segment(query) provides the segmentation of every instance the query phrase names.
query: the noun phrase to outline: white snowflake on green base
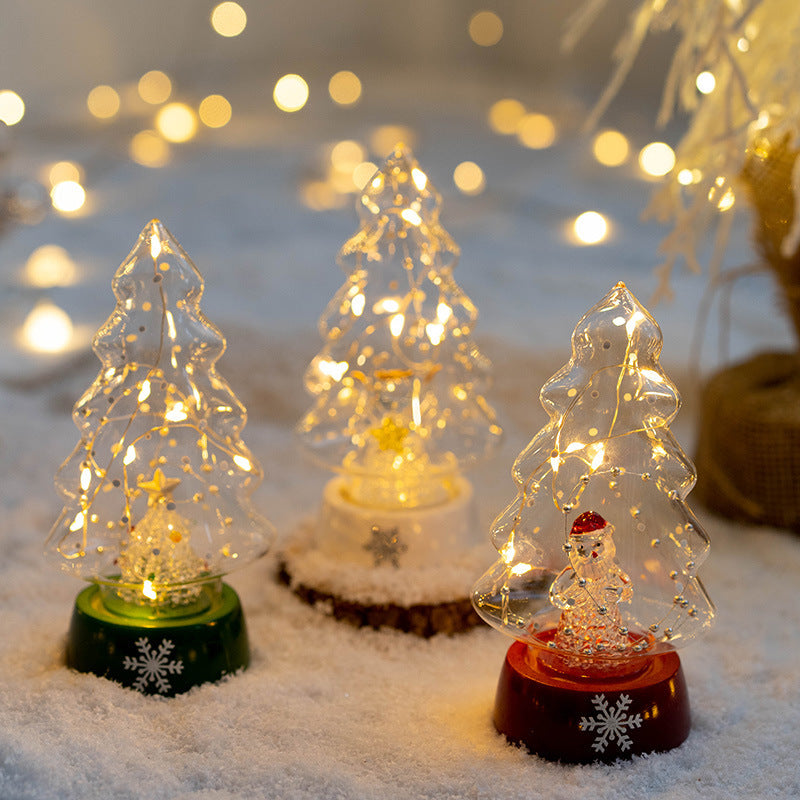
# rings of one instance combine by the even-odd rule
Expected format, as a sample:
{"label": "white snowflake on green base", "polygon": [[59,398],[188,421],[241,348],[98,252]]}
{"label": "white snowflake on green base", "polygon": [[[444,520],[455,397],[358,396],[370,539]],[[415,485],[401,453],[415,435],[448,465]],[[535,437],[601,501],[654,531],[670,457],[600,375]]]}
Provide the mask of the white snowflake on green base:
{"label": "white snowflake on green base", "polygon": [[593,697],[591,702],[597,712],[594,718],[581,717],[578,728],[582,731],[598,732],[591,748],[600,753],[604,752],[609,741],[616,741],[621,751],[626,752],[634,742],[627,732],[632,729],[641,727],[642,719],[639,713],[632,715],[627,713],[632,701],[629,695],[625,694],[620,695],[614,707],[610,707],[603,693]]}
{"label": "white snowflake on green base", "polygon": [[173,674],[180,674],[183,669],[183,660],[169,660],[168,655],[174,648],[174,644],[171,640],[163,639],[156,651],[152,648],[149,641],[145,636],[135,642],[140,655],[136,658],[125,656],[123,665],[125,669],[137,671],[139,675],[132,685],[135,689],[144,692],[150,683],[154,684],[159,693],[165,693],[172,689],[166,675]]}

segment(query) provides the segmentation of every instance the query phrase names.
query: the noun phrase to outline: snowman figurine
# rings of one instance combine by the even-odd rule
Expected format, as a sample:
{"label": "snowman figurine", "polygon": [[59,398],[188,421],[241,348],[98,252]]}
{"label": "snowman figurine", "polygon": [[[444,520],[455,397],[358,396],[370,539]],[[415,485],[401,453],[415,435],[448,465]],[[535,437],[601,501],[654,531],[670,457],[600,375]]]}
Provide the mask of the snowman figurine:
{"label": "snowman figurine", "polygon": [[614,529],[599,513],[588,511],[580,515],[573,523],[565,549],[568,553],[570,564],[559,573],[551,585],[549,592],[551,603],[562,611],[553,642],[556,649],[584,656],[603,655],[618,655],[628,650],[630,641],[618,607],[620,603],[629,602],[632,596],[631,580],[616,560],[613,536]]}

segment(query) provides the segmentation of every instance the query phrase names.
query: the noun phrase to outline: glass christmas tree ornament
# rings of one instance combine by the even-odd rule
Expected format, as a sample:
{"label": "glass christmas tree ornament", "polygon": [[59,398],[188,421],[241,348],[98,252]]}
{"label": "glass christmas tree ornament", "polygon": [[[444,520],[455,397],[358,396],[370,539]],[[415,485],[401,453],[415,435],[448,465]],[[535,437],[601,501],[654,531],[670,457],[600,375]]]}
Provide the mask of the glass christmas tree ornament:
{"label": "glass christmas tree ornament", "polygon": [[[348,618],[434,633],[430,624],[408,619],[410,610],[453,604],[449,624],[460,625],[473,617],[463,553],[476,543],[471,485],[461,472],[493,450],[502,433],[484,396],[491,366],[471,338],[478,311],[451,276],[460,251],[439,221],[440,197],[407,148],[399,144],[357,199],[362,228],[341,249],[339,261],[349,276],[323,313],[318,327],[326,344],[307,369],[305,386],[317,400],[297,426],[300,441],[315,461],[337,473],[324,490],[322,514],[310,535],[297,538],[285,551],[285,567],[292,585],[310,599],[332,598],[345,604]],[[427,592],[415,580],[426,571]]]}
{"label": "glass christmas tree ornament", "polygon": [[78,595],[68,638],[66,663],[77,670],[99,674],[146,693],[175,694],[246,667],[250,657],[240,599],[221,577],[265,553],[272,536],[271,525],[251,508],[250,495],[263,477],[258,464],[240,437],[247,413],[214,366],[226,347],[223,337],[199,310],[204,281],[184,251],[160,221],[150,222],[112,281],[117,306],[93,339],[94,350],[101,362],[99,374],[74,407],[73,418],[82,436],[56,475],[56,486],[65,503],[46,543],[46,556],[66,571],[92,583]]}
{"label": "glass christmas tree ornament", "polygon": [[676,649],[711,625],[715,611],[696,573],[709,548],[707,536],[684,500],[695,483],[695,470],[668,428],[679,408],[679,393],[660,368],[661,333],[655,321],[621,282],[582,318],[572,336],[572,359],[542,387],[540,400],[551,419],[518,457],[512,470],[519,494],[492,524],[492,540],[501,558],[475,585],[472,602],[485,621],[517,640],[509,649],[499,682],[494,715],[497,730],[546,758],[571,762],[608,761],[677,746],[688,736],[690,725],[688,695]]}

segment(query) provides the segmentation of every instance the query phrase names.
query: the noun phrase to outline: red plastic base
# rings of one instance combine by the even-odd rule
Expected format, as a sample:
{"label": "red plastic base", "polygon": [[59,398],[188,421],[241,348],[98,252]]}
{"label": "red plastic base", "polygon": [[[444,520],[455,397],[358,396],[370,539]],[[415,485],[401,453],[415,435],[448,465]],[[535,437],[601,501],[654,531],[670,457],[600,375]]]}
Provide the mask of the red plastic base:
{"label": "red plastic base", "polygon": [[609,762],[655,751],[665,751],[679,746],[688,736],[691,724],[688,695],[678,654],[670,652],[641,657],[642,667],[632,676],[573,677],[563,672],[558,672],[543,662],[537,649],[516,641],[508,651],[498,684],[494,716],[495,728],[513,742],[525,745],[531,752],[548,759],[572,763]]}

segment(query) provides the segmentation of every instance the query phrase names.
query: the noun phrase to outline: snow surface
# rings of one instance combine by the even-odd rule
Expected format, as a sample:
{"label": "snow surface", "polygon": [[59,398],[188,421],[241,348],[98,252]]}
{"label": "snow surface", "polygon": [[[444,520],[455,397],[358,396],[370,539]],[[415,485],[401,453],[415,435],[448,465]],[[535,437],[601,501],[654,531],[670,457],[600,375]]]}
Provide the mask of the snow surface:
{"label": "snow surface", "polygon": [[[586,166],[585,141],[574,136],[542,154],[489,135],[481,120],[490,95],[463,109],[443,91],[427,116],[417,112],[410,92],[395,98],[391,114],[366,102],[357,116],[325,127],[317,117],[267,124],[258,118],[232,123],[229,142],[209,137],[181,148],[177,161],[160,171],[129,165],[105,144],[49,134],[26,150],[32,161],[79,156],[87,163],[93,210],[74,220],[51,217],[39,226],[17,230],[0,242],[4,283],[0,367],[0,548],[0,796],[3,800],[301,798],[487,798],[703,799],[800,796],[797,738],[800,721],[800,540],[788,532],[742,527],[695,508],[712,538],[711,556],[700,572],[720,614],[710,634],[681,653],[695,716],[689,741],[676,751],[609,766],[566,766],[545,762],[505,743],[489,720],[497,677],[509,640],[486,627],[458,636],[424,640],[392,631],[357,630],[322,615],[275,582],[273,555],[230,576],[245,608],[254,656],[245,673],[169,700],[144,696],[63,666],[65,632],[80,583],[45,566],[40,549],[60,507],[51,478],[78,438],[68,411],[96,373],[98,361],[84,350],[59,358],[33,357],[18,349],[12,332],[18,320],[41,294],[19,284],[17,272],[35,246],[54,242],[67,248],[81,267],[81,284],[51,294],[87,330],[95,329],[113,307],[109,280],[149,218],[160,215],[206,276],[205,312],[228,336],[229,348],[219,368],[251,412],[243,437],[268,472],[257,503],[285,536],[315,511],[326,475],[301,459],[290,429],[309,402],[301,386],[302,371],[319,346],[314,322],[344,277],[334,265],[335,252],[357,225],[351,208],[322,214],[305,210],[296,198],[297,183],[315,161],[312,155],[325,138],[363,135],[375,121],[412,119],[420,136],[416,154],[445,197],[443,220],[464,252],[455,277],[483,312],[475,334],[495,364],[494,402],[507,433],[501,454],[472,473],[486,537],[484,567],[497,557],[488,540],[488,522],[514,494],[510,463],[546,419],[536,399],[541,385],[569,356],[569,334],[580,316],[621,278],[646,303],[661,228],[636,222],[649,190],[624,171],[599,174]],[[697,397],[685,366],[702,279],[678,278],[678,303],[653,310],[666,332],[665,365],[687,400],[674,431],[690,452]],[[733,349],[766,339],[786,344],[762,282],[743,288]],[[560,235],[562,224],[587,207],[614,217],[616,237],[601,248],[575,248]],[[453,166],[467,156],[483,164],[490,185],[478,198],[457,197],[449,181]]]}

